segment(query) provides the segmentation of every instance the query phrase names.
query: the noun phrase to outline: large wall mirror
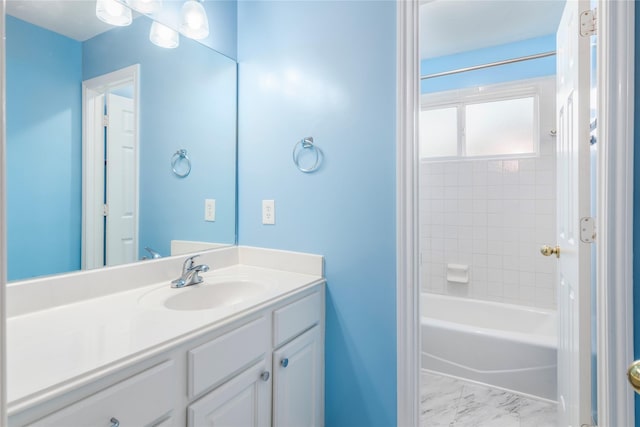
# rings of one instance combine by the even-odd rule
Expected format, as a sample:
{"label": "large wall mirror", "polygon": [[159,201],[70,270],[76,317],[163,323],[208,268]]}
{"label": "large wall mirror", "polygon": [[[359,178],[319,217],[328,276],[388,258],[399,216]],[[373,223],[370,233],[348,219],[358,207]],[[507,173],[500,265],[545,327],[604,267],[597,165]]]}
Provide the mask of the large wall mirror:
{"label": "large wall mirror", "polygon": [[236,61],[194,40],[180,36],[179,46],[170,49],[157,46],[150,41],[151,18],[135,13],[131,26],[111,27],[96,19],[95,3],[72,1],[29,1],[11,0],[7,2],[6,32],[7,180],[8,277],[10,281],[118,264],[231,244],[236,242]]}

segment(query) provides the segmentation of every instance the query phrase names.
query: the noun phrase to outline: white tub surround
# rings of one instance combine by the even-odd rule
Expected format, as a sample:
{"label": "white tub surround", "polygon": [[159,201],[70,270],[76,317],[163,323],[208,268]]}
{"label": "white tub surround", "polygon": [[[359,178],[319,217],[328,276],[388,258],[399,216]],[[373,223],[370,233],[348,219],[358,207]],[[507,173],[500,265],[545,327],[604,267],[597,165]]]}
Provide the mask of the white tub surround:
{"label": "white tub surround", "polygon": [[[169,282],[179,276],[185,256],[165,258],[135,264],[32,280],[10,284],[7,289],[8,312],[8,408],[10,419],[20,421],[12,425],[22,425],[36,420],[35,415],[23,415],[39,404],[39,416],[72,403],[82,394],[95,393],[93,383],[109,376],[116,377],[143,365],[161,362],[166,356],[175,362],[178,374],[185,363],[183,354],[199,342],[233,329],[252,319],[260,319],[260,334],[268,342],[267,360],[270,366],[271,354],[295,334],[276,340],[289,323],[297,323],[295,328],[306,323],[295,317],[275,316],[287,305],[302,308],[291,311],[315,313],[316,307],[322,306],[322,314],[314,314],[314,321],[296,334],[312,328],[324,335],[324,293],[323,260],[321,256],[247,247],[230,247],[201,253],[198,263],[210,265],[210,271],[202,274],[205,284],[172,290]],[[259,282],[265,289],[239,302],[230,301],[216,308],[192,310],[169,309],[162,304],[168,297],[197,290],[198,286],[222,282]],[[184,392],[184,406],[210,389],[209,383],[197,392]],[[171,412],[180,420],[182,408]]]}
{"label": "white tub surround", "polygon": [[[550,309],[555,308],[555,284],[556,262],[539,254],[540,246],[555,239],[555,168],[554,141],[549,137],[541,142],[542,155],[537,158],[505,160],[474,160],[421,163],[421,237],[420,246],[422,254],[421,277],[422,291]],[[447,263],[469,265],[469,284],[464,286],[447,280]]]}
{"label": "white tub surround", "polygon": [[[556,139],[551,133],[555,128],[555,78],[551,77],[520,82],[516,86],[539,85],[539,115],[537,122],[539,151],[533,156],[506,156],[492,159],[473,157],[442,160],[421,160],[419,178],[420,214],[421,287],[423,291],[447,295],[551,309],[556,307],[556,292],[555,285],[556,261],[540,256],[539,246],[555,241],[556,225]],[[468,265],[469,282],[462,285],[458,282],[447,280],[447,264]]]}
{"label": "white tub surround", "polygon": [[552,401],[556,400],[557,352],[556,312],[502,303],[489,302],[423,293],[421,297],[421,307],[423,315],[421,322],[422,346],[422,368],[447,375],[481,383],[518,393]]}

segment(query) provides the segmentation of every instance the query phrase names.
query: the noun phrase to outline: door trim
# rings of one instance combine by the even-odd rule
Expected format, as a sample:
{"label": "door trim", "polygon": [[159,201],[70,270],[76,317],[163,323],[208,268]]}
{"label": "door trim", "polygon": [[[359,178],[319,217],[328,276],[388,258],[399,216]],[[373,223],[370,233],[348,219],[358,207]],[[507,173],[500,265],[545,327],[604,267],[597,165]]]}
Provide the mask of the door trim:
{"label": "door trim", "polygon": [[[136,167],[134,195],[136,200],[135,211],[135,224],[134,239],[136,250],[138,245],[139,181],[139,144],[140,140],[139,129],[139,86],[140,64],[135,64],[82,82],[82,149],[83,153],[82,164],[83,183],[82,188],[82,228],[81,263],[82,269],[93,268],[102,265],[104,254],[104,226],[103,221],[94,219],[99,218],[103,208],[104,181],[102,156],[98,156],[96,152],[104,151],[104,127],[102,119],[104,114],[101,110],[101,100],[109,89],[128,84],[133,86],[135,121],[136,157]],[[101,140],[102,144],[94,143]]]}
{"label": "door trim", "polygon": [[[635,425],[633,393],[627,384],[623,373],[633,357],[632,257],[633,177],[634,52],[634,2],[612,2],[598,0],[598,61],[599,155],[598,206],[597,315],[600,320],[597,325],[598,422],[602,426]],[[396,192],[397,214],[397,416],[398,426],[418,426],[419,418],[419,299],[417,231],[417,123],[416,116],[418,109],[418,2],[414,0],[397,2],[397,130],[396,138],[397,168]],[[614,140],[617,144],[605,144]],[[612,283],[622,286],[606,286]]]}
{"label": "door trim", "polygon": [[8,268],[7,261],[7,247],[6,188],[6,71],[5,63],[6,59],[6,50],[5,1],[0,1],[0,193],[0,307],[0,425],[7,425],[6,408],[7,403],[6,394],[6,312],[6,293]]}
{"label": "door trim", "polygon": [[634,111],[634,38],[635,34],[634,13],[634,2],[602,1],[598,1],[598,52],[597,56],[598,90],[598,137],[601,141],[598,145],[598,171],[601,177],[597,183],[597,319],[597,342],[598,424],[603,426],[634,425],[634,394],[624,374],[634,357],[633,348],[633,197]]}
{"label": "door trim", "polygon": [[397,335],[397,426],[418,426],[420,405],[419,394],[420,357],[419,310],[419,277],[417,260],[419,252],[417,235],[418,227],[418,150],[419,74],[419,45],[418,36],[419,0],[397,1],[397,116],[396,139],[396,229],[397,236],[396,253],[397,272],[396,277]]}

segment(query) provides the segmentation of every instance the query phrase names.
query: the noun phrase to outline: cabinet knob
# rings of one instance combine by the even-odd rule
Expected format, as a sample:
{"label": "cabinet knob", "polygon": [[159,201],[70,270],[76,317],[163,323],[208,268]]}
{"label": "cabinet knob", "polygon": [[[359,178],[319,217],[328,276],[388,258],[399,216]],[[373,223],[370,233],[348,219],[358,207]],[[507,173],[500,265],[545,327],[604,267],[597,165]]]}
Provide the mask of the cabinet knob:
{"label": "cabinet knob", "polygon": [[111,424],[111,427],[119,427],[120,425],[120,423],[118,419],[114,417],[113,416],[110,420]]}
{"label": "cabinet knob", "polygon": [[289,363],[288,358],[283,358],[280,363],[282,367],[286,368],[287,367]]}
{"label": "cabinet knob", "polygon": [[264,371],[260,376],[260,378],[264,381],[268,381],[270,377],[270,373],[268,371]]}

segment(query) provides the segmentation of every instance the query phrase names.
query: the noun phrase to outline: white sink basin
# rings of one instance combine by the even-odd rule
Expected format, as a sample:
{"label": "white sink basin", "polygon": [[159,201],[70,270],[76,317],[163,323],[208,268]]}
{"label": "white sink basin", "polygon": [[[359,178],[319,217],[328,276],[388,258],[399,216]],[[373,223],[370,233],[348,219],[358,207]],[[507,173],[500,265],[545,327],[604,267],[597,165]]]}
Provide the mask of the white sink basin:
{"label": "white sink basin", "polygon": [[204,283],[199,285],[187,287],[177,294],[166,299],[164,303],[165,307],[175,310],[203,310],[223,306],[230,306],[240,303],[261,293],[267,290],[266,284],[245,280],[234,280],[211,284]]}
{"label": "white sink basin", "polygon": [[252,278],[238,277],[228,277],[205,278],[202,284],[179,288],[171,288],[169,283],[153,290],[140,297],[139,303],[146,306],[183,311],[206,310],[232,306],[257,297],[273,288],[269,281],[256,280]]}

